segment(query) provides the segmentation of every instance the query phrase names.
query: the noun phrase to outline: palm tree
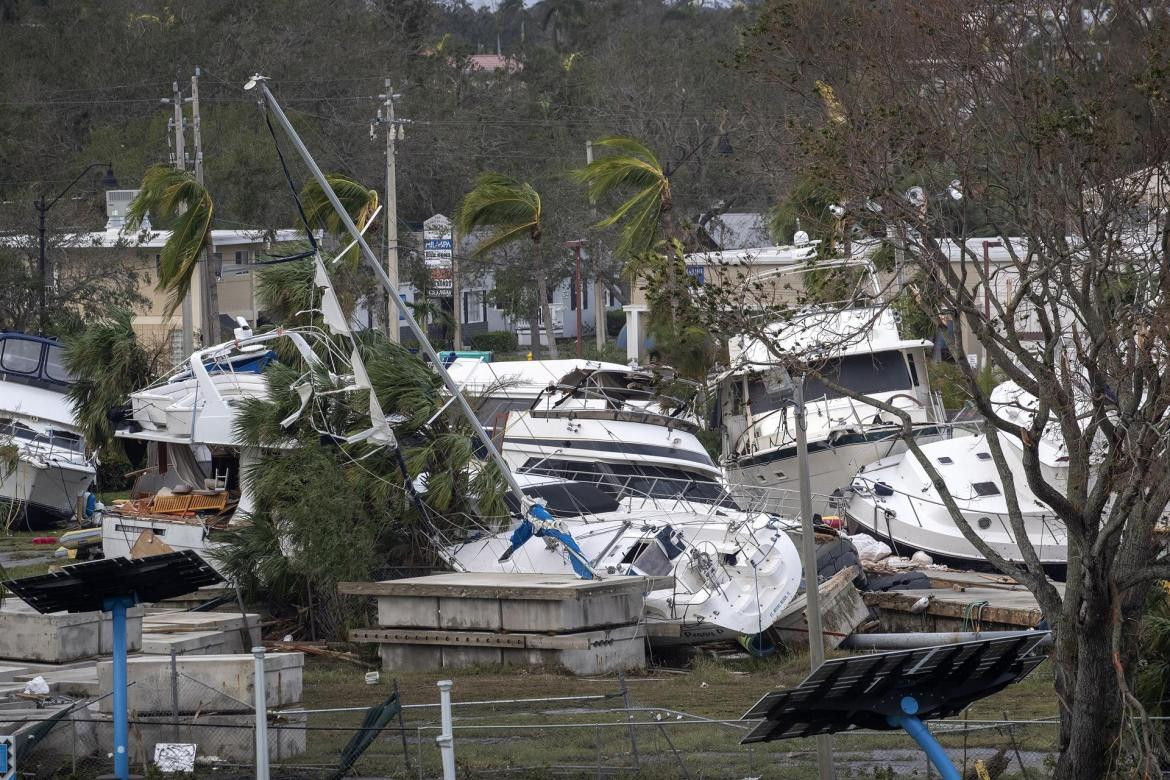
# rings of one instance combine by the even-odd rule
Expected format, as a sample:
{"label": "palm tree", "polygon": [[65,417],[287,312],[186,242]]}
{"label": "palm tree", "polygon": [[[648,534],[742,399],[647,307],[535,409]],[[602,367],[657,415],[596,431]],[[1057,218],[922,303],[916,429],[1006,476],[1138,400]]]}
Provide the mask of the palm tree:
{"label": "palm tree", "polygon": [[633,194],[597,225],[604,228],[621,223],[620,239],[617,248],[617,254],[635,261],[652,252],[660,239],[673,237],[672,209],[673,205],[669,173],[651,150],[637,140],[627,137],[613,136],[596,141],[594,146],[614,150],[614,154],[599,157],[587,166],[572,173],[574,178],[587,186],[590,200],[596,202],[614,193],[633,190]]}
{"label": "palm tree", "polygon": [[[460,234],[467,235],[476,228],[487,227],[493,229],[493,234],[475,248],[474,255],[479,256],[526,236],[532,241],[537,289],[551,359],[558,357],[548,296],[547,283],[540,245],[543,224],[542,203],[540,195],[530,184],[499,173],[485,172],[477,178],[474,188],[465,195],[456,212],[456,225]],[[532,342],[535,347],[539,340],[536,332],[532,330]]]}
{"label": "palm tree", "polygon": [[65,339],[65,363],[70,373],[79,379],[69,387],[68,395],[74,407],[79,425],[88,443],[96,450],[114,440],[108,411],[124,402],[129,393],[145,386],[155,377],[161,367],[162,349],[149,351],[138,341],[132,326],[133,313],[126,309],[114,309],[107,318],[88,324],[86,328]]}
{"label": "palm tree", "polygon": [[[140,186],[140,191],[127,210],[127,227],[135,230],[149,214],[158,222],[172,222],[171,233],[161,252],[157,290],[169,293],[164,315],[169,318],[188,294],[199,255],[209,247],[214,206],[209,192],[191,173],[162,164],[156,164],[147,170]],[[215,343],[219,340],[217,286],[212,282],[205,291],[207,312],[212,316],[207,318],[205,338],[207,343]]]}
{"label": "palm tree", "polygon": [[[379,202],[378,192],[340,174],[327,174],[326,180],[352,220],[359,230],[363,229],[376,212]],[[316,179],[311,179],[302,190],[300,197],[306,218],[310,225],[321,229],[340,241],[348,238],[348,232],[339,216]],[[357,260],[357,246],[346,255],[346,262],[352,266]]]}

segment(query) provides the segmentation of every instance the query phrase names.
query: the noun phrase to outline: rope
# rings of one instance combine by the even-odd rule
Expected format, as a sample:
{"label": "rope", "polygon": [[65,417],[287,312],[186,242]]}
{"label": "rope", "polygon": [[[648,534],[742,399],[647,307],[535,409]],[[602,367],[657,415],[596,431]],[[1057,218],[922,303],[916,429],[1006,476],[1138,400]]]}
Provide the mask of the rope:
{"label": "rope", "polygon": [[976,632],[981,631],[981,616],[984,609],[990,606],[989,601],[985,600],[969,602],[964,606],[961,631],[967,631],[972,628]]}
{"label": "rope", "polygon": [[301,220],[305,228],[308,240],[315,254],[320,250],[304,210],[276,135],[267,111],[263,110],[263,115],[268,129],[273,140],[275,149],[282,169],[296,205]]}

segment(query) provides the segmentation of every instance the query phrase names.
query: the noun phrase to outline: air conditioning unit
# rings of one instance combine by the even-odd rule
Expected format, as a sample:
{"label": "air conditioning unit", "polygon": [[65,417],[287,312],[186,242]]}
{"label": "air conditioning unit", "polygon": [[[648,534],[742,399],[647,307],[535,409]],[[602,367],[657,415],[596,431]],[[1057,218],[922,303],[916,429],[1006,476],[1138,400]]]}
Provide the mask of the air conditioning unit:
{"label": "air conditioning unit", "polygon": [[107,229],[118,229],[125,225],[126,216],[131,203],[139,193],[138,188],[128,190],[111,190],[106,192],[107,210]]}

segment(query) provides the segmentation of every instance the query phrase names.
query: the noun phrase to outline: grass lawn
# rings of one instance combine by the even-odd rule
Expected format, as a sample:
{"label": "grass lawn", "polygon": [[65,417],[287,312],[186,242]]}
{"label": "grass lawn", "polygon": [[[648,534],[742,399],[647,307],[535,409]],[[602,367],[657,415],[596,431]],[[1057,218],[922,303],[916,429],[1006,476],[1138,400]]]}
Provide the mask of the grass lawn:
{"label": "grass lawn", "polygon": [[[400,673],[397,678],[406,706],[438,702],[437,679],[452,679],[454,702],[582,696],[606,697],[590,700],[455,707],[455,738],[460,777],[577,775],[597,777],[599,759],[603,775],[669,778],[684,776],[712,778],[774,777],[797,778],[815,776],[813,741],[799,740],[750,746],[738,744],[745,732],[740,724],[694,723],[697,718],[734,722],[768,690],[797,684],[807,672],[807,655],[797,654],[762,659],[715,661],[700,656],[688,670],[657,668],[630,676],[627,683],[640,769],[635,772],[630,730],[622,706],[617,676],[581,678],[542,669],[501,667]],[[411,768],[404,765],[400,732],[387,728],[358,763],[355,770],[360,777],[417,777],[420,755],[426,778],[440,774],[440,757],[435,745],[438,708],[407,708],[405,717]],[[926,776],[923,755],[900,731],[847,733],[833,738],[839,777],[881,777]],[[363,707],[378,703],[388,694],[389,678],[374,686],[364,683],[364,670],[351,664],[307,659],[303,700],[304,708]],[[965,744],[971,763],[1001,747],[1020,755],[1033,778],[1048,777],[1044,759],[1055,743],[1055,726],[1016,726],[1011,735],[992,727],[939,737],[959,761]],[[972,706],[965,716],[970,720],[1032,720],[1054,717],[1056,708],[1051,672],[1045,664],[1026,681]],[[333,765],[352,732],[346,731],[360,723],[362,712],[309,715],[308,752],[294,761],[317,766]],[[962,717],[947,722],[962,726]]]}

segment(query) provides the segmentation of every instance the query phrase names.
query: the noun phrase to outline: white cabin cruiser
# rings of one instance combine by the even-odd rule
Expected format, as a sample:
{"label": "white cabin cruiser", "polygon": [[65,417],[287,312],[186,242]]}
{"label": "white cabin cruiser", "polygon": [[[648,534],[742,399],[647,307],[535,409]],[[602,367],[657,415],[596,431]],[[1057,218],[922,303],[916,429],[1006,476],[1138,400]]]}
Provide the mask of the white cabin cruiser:
{"label": "white cabin cruiser", "polygon": [[[449,371],[462,388],[479,396],[481,420],[490,425],[503,457],[529,493],[549,494],[550,511],[580,545],[592,568],[608,574],[674,575],[674,589],[648,597],[646,621],[652,640],[698,642],[758,633],[769,628],[800,587],[801,564],[791,536],[798,531],[798,522],[741,507],[728,492],[723,475],[697,437],[698,425],[684,403],[655,394],[651,372],[615,364],[567,360],[508,363],[456,362]],[[508,532],[499,532],[446,548],[441,554],[455,567],[471,571],[562,573],[572,564],[564,552],[530,544],[501,561],[510,544]],[[796,505],[795,496],[788,502],[775,498],[772,503]]]}
{"label": "white cabin cruiser", "polygon": [[28,529],[50,527],[75,516],[79,499],[97,478],[93,461],[87,454],[85,442],[77,425],[73,406],[66,393],[73,380],[64,366],[62,345],[52,339],[15,332],[2,332],[0,336],[0,519],[8,529]]}
{"label": "white cabin cruiser", "polygon": [[[936,557],[971,562],[985,562],[984,556],[962,535],[915,454],[907,452],[869,463],[855,476],[845,512],[849,520],[869,533],[889,541],[902,555],[920,549]],[[990,546],[1010,561],[1023,561],[1010,524],[1003,483],[984,434],[928,443],[921,448],[941,475],[967,523]],[[1063,521],[1029,489],[1022,463],[1022,444],[1017,438],[1002,433],[998,440],[1013,477],[1015,491],[1027,535],[1043,565],[1060,566],[1067,562],[1067,540]],[[1042,435],[1038,450],[1042,473],[1059,490],[1064,479],[1066,455],[1058,430],[1051,426]],[[1017,416],[1020,422],[1028,425],[1030,397],[1011,382],[996,387],[990,399],[1002,416]]]}
{"label": "white cabin cruiser", "polygon": [[[102,544],[105,557],[125,557],[146,531],[171,549],[208,553],[217,546],[216,535],[230,523],[236,512],[248,512],[254,504],[242,472],[259,457],[259,450],[238,445],[233,426],[239,406],[247,399],[269,397],[263,372],[276,358],[273,343],[286,338],[303,358],[310,363],[317,359],[301,333],[280,329],[254,335],[244,322],[235,332],[236,339],[195,352],[189,359],[152,385],[131,394],[129,423],[115,432],[118,437],[148,442],[153,467],[136,481],[130,500],[107,507],[103,517]],[[217,564],[213,556],[203,555],[213,566]]]}
{"label": "white cabin cruiser", "polygon": [[[933,440],[948,434],[941,402],[929,387],[927,367],[928,340],[901,338],[894,313],[886,306],[863,306],[841,309],[809,308],[790,320],[769,327],[768,340],[774,348],[796,356],[842,386],[885,402],[910,415],[920,442]],[[730,480],[747,491],[759,488],[797,488],[797,475],[794,408],[775,391],[780,362],[761,340],[739,337],[729,344],[732,368],[718,376],[715,424],[721,433],[723,462]],[[844,490],[861,466],[905,450],[905,444],[897,437],[902,423],[896,416],[843,395],[810,375],[804,382],[810,475],[813,494],[826,497]]]}

